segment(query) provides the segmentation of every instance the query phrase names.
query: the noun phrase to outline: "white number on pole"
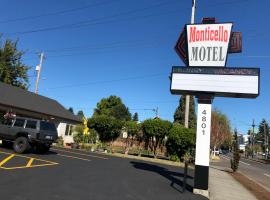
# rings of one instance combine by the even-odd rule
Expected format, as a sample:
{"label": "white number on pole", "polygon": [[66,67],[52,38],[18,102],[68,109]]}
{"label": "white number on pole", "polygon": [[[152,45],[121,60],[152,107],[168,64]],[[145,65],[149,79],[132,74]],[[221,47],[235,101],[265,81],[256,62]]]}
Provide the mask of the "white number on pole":
{"label": "white number on pole", "polygon": [[211,117],[211,104],[198,104],[198,115],[197,124],[196,143],[196,154],[195,163],[196,165],[209,166],[209,159],[210,141],[210,137]]}

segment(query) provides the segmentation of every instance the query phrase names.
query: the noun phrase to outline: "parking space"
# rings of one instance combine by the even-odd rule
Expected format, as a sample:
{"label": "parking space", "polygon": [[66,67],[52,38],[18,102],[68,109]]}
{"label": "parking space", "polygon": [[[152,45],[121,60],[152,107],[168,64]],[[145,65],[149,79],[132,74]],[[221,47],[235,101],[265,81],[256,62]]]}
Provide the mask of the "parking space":
{"label": "parking space", "polygon": [[58,163],[47,160],[45,160],[33,157],[23,156],[25,155],[20,155],[3,151],[0,151],[0,169],[10,170],[13,169],[21,169],[26,168],[41,167],[48,166],[57,165]]}
{"label": "parking space", "polygon": [[[6,199],[31,199],[37,199],[41,200],[54,199],[63,199],[67,200],[80,199],[90,199],[95,200],[108,199],[112,200],[127,199],[139,199],[143,200],[153,199],[158,200],[164,199],[168,200],[173,199],[205,199],[199,196],[194,195],[189,191],[182,193],[183,168],[167,166],[142,161],[112,157],[102,154],[53,147],[50,152],[44,155],[39,155],[30,153],[22,155],[14,154],[11,149],[5,149],[0,147],[0,176],[1,198]],[[189,171],[188,185],[190,190],[193,183],[193,172]]]}

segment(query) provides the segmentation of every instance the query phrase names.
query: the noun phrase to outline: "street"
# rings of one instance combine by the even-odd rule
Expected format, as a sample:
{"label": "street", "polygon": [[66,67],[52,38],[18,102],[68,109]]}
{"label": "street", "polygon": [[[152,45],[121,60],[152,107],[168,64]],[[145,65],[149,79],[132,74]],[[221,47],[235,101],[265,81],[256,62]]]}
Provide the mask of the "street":
{"label": "street", "polygon": [[[270,191],[270,166],[269,164],[265,164],[250,160],[242,158],[241,159],[239,165],[239,172],[240,172],[249,178],[253,180],[258,183],[266,189]],[[216,161],[211,163],[212,166],[218,166],[223,167],[230,168],[230,155],[220,155],[220,161]]]}
{"label": "street", "polygon": [[[42,155],[34,154],[30,153],[21,155],[13,154],[12,150],[0,148],[0,176],[1,198],[6,199],[18,199],[22,200],[31,199],[47,200],[48,199],[89,199],[93,200],[106,199],[142,199],[152,199],[159,200],[164,199],[168,200],[173,199],[191,199],[200,200],[205,198],[192,194],[193,177],[188,177],[188,190],[182,194],[182,177],[183,169],[179,167],[175,167],[149,163],[143,161],[113,157],[102,154],[92,153],[75,150],[59,148],[54,147],[48,154]],[[193,171],[189,170],[189,175],[193,176]]]}

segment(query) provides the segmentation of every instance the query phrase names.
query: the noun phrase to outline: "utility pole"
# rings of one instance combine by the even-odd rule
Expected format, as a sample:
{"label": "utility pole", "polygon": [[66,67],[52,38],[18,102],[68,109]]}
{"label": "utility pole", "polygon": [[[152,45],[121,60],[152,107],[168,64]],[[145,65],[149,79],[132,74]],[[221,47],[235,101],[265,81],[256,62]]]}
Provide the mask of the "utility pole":
{"label": "utility pole", "polygon": [[36,70],[38,71],[37,74],[38,72],[36,82],[35,93],[38,94],[38,87],[40,78],[41,68],[42,70],[42,65],[44,57],[44,53],[43,52],[39,55],[40,57],[40,62],[38,66],[37,65]]}
{"label": "utility pole", "polygon": [[253,127],[252,132],[252,144],[251,142],[252,146],[252,159],[254,156],[254,142],[255,128],[255,122],[253,118],[252,129]]}
{"label": "utility pole", "polygon": [[[189,128],[189,113],[190,99],[190,95],[186,95],[185,110],[185,127],[188,128]],[[194,24],[195,14],[196,4],[196,0],[192,0],[192,9],[191,20],[191,24]]]}
{"label": "utility pole", "polygon": [[156,118],[159,118],[159,113],[158,112],[159,108],[157,106],[157,108],[152,110],[155,112]]}

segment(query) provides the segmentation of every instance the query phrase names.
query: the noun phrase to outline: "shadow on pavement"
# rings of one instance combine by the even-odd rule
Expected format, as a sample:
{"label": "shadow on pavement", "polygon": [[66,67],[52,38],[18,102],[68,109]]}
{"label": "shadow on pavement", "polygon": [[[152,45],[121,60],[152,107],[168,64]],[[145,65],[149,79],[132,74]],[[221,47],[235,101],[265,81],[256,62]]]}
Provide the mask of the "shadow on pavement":
{"label": "shadow on pavement", "polygon": [[[134,168],[138,169],[143,170],[154,172],[158,174],[171,181],[171,182],[170,186],[176,190],[182,193],[183,191],[183,181],[178,178],[184,178],[184,174],[179,172],[171,171],[166,168],[151,164],[142,162],[131,161],[130,163],[132,164]],[[193,190],[193,188],[191,185],[187,184],[186,185],[186,189],[190,192],[194,191]],[[187,179],[193,179],[193,177],[189,176],[187,176]],[[178,188],[177,189],[177,185],[181,187],[181,191],[178,186]]]}

